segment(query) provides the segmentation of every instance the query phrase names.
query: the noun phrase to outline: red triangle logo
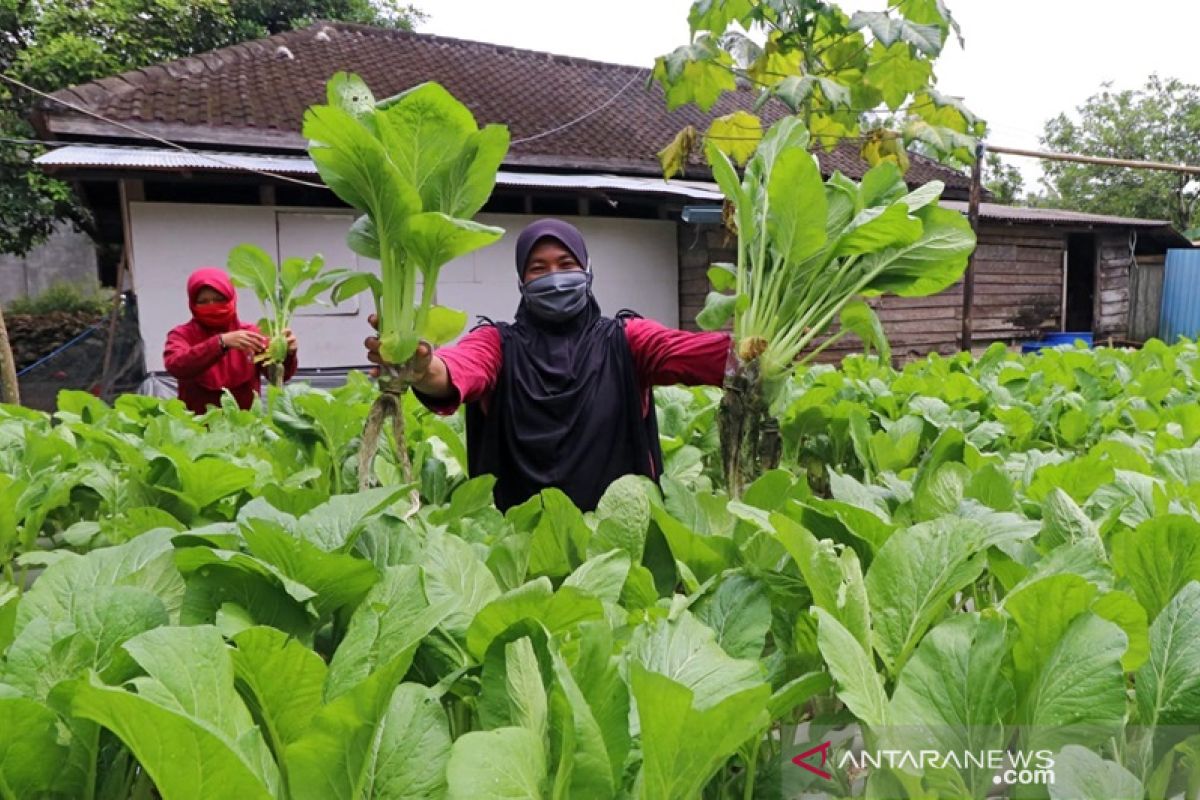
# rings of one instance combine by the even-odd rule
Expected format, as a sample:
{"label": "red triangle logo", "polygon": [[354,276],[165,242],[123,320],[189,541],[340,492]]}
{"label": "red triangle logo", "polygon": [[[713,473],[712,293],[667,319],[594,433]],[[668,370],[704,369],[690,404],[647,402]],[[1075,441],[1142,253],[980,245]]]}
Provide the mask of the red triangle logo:
{"label": "red triangle logo", "polygon": [[807,762],[806,759],[818,753],[820,754],[820,766],[824,766],[826,763],[831,742],[827,741],[802,753],[792,759],[793,763],[827,780],[833,779],[831,773],[825,771]]}

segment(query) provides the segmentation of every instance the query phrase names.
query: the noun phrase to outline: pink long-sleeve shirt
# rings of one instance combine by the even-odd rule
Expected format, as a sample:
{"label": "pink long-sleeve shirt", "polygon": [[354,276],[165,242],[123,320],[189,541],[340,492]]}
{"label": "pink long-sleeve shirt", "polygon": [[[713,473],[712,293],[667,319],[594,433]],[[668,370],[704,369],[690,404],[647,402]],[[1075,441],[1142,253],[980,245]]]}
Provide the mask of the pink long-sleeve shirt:
{"label": "pink long-sleeve shirt", "polygon": [[[694,333],[667,327],[655,321],[642,318],[630,318],[625,323],[625,331],[636,370],[643,416],[649,411],[650,388],[659,385],[721,385],[732,339],[727,333]],[[441,415],[453,414],[462,403],[480,402],[485,412],[499,376],[503,356],[501,336],[495,327],[489,325],[477,328],[462,338],[456,345],[439,349],[435,353],[446,363],[453,391],[450,397],[435,399],[417,395],[429,409]]]}

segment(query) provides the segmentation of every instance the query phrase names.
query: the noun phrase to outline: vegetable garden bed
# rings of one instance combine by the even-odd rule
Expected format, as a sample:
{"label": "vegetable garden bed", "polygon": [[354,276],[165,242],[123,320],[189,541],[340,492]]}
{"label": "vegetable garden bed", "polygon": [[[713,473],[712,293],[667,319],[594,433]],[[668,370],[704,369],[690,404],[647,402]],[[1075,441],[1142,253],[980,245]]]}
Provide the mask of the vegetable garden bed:
{"label": "vegetable garden bed", "polygon": [[[406,404],[406,427],[422,502],[415,514],[389,447],[372,464],[378,488],[357,493],[358,443],[376,390],[359,375],[334,393],[293,386],[270,394],[270,415],[226,407],[196,419],[177,402],[124,395],[110,408],[86,393],[62,393],[54,416],[0,405],[0,796],[94,798],[694,798],[794,797],[803,791],[879,797],[1195,797],[1200,766],[1200,349],[1152,342],[1140,351],[1067,350],[1017,357],[996,346],[979,359],[933,357],[896,371],[869,357],[801,370],[781,392],[781,468],[766,473],[733,502],[722,491],[716,391],[669,388],[657,391],[667,471],[659,488],[639,477],[617,481],[594,513],[582,514],[554,489],[502,515],[490,502],[491,478],[466,479],[460,425]],[[1050,785],[998,786],[999,771],[966,763],[845,769],[841,734],[851,729],[868,750],[1045,752],[1053,763]],[[826,740],[828,762],[791,760]]]}

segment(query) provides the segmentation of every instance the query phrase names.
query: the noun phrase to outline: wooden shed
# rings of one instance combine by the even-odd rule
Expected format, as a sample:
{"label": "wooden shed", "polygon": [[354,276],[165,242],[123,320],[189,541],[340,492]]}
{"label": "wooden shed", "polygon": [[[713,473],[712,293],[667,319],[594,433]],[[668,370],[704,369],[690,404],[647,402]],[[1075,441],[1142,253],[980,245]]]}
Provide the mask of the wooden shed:
{"label": "wooden shed", "polygon": [[[981,204],[978,243],[974,261],[973,345],[977,350],[997,341],[1015,345],[1053,331],[1090,331],[1098,341],[1145,340],[1156,333],[1162,258],[1167,248],[1190,246],[1186,239],[1167,222],[1116,217],[1061,210],[1015,207],[986,202]],[[963,313],[962,282],[939,294],[912,298],[889,296],[872,299],[898,360],[932,352],[951,353],[960,350]],[[710,261],[735,259],[734,245],[719,226],[709,226],[701,237],[681,230],[681,320],[694,320],[708,290],[705,270]],[[831,361],[861,347],[855,337],[848,337],[825,352]],[[944,199],[943,205],[966,213],[966,202]]]}

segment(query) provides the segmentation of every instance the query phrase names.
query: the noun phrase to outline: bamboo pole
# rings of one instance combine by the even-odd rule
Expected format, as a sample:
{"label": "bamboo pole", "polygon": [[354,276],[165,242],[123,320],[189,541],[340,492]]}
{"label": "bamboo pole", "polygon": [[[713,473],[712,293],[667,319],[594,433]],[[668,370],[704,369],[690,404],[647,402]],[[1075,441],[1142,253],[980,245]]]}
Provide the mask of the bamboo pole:
{"label": "bamboo pole", "polygon": [[1200,166],[1162,162],[1124,159],[1090,156],[1079,154],[1032,150],[989,144],[988,149],[993,152],[1001,154],[1049,160],[1118,167],[1171,171],[1189,174],[1200,174]]}
{"label": "bamboo pole", "polygon": [[107,337],[100,378],[100,394],[104,400],[109,401],[112,382],[109,374],[116,335],[117,323],[122,304],[122,295],[124,288],[124,278],[128,261],[128,248],[123,248],[117,271],[116,284],[116,289],[108,323]]}
{"label": "bamboo pole", "polygon": [[2,308],[0,308],[0,402],[16,405],[20,403],[19,385],[17,376],[14,356],[8,336]]}
{"label": "bamboo pole", "polygon": [[[975,250],[969,256],[963,282],[963,293],[961,347],[962,351],[971,352],[973,343],[973,315],[974,273],[973,266]],[[972,166],[972,170],[968,209],[968,220],[974,234],[978,236],[979,207],[982,193],[982,164],[986,151],[985,145],[980,140],[976,145],[974,162]]]}

